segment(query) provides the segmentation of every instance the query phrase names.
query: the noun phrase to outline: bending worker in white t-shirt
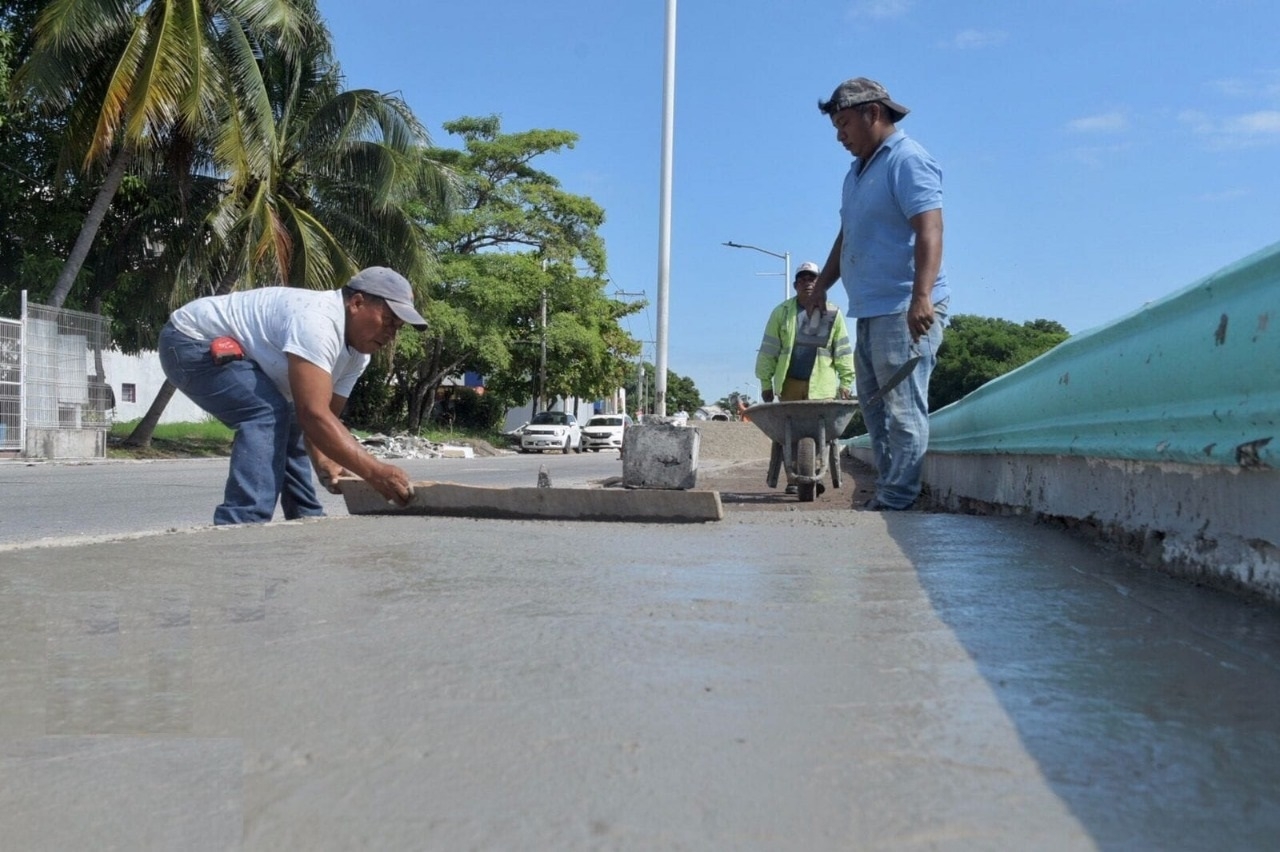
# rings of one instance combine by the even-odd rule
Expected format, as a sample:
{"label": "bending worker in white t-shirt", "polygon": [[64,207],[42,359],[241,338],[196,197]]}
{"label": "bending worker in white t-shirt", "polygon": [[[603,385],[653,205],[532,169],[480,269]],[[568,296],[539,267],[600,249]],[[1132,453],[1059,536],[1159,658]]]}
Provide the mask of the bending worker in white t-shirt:
{"label": "bending worker in white t-shirt", "polygon": [[323,485],[336,494],[335,480],[346,471],[361,477],[388,499],[407,504],[412,492],[405,471],[374,458],[359,445],[339,419],[350,392],[374,352],[392,343],[400,327],[406,324],[425,330],[427,323],[414,307],[412,287],[402,275],[383,266],[360,270],[341,290],[321,291],[275,286],[197,299],[174,311],[159,337],[160,362],[170,382],[235,433],[223,503],[215,509],[214,524],[270,522],[279,501],[286,519],[324,515],[312,479],[313,464]]}

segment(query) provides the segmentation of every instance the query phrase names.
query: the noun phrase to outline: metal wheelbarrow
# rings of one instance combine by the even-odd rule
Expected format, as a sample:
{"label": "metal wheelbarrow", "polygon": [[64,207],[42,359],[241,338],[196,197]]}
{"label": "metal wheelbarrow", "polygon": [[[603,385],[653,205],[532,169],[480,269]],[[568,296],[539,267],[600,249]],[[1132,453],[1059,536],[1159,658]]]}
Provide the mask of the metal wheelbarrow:
{"label": "metal wheelbarrow", "polygon": [[830,399],[759,403],[746,409],[742,414],[774,441],[765,484],[775,489],[784,463],[796,485],[800,502],[813,502],[818,483],[829,468],[833,488],[841,488],[838,441],[860,406],[857,400]]}
{"label": "metal wheelbarrow", "polygon": [[[847,400],[835,399],[759,403],[746,409],[742,415],[758,426],[773,442],[766,484],[775,489],[783,463],[797,484],[800,502],[814,501],[816,487],[824,472],[824,464],[829,464],[832,486],[837,489],[841,487],[838,440],[843,436],[859,406],[857,398]],[[867,401],[867,405],[874,405],[910,375],[923,357],[913,346],[913,353]]]}

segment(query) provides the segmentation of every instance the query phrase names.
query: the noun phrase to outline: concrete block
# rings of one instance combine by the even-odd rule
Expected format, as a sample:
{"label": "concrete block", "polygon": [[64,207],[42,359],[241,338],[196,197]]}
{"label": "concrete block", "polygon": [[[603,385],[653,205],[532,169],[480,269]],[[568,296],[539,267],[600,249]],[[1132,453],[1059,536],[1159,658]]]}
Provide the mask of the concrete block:
{"label": "concrete block", "polygon": [[700,436],[697,430],[683,426],[644,423],[627,429],[624,438],[623,455],[623,485],[627,488],[682,490],[694,488],[696,484]]}
{"label": "concrete block", "polygon": [[472,447],[467,446],[443,445],[440,451],[441,458],[462,458],[469,459],[474,457],[474,452]]}
{"label": "concrete block", "polygon": [[422,481],[413,483],[414,493],[407,507],[390,503],[367,483],[359,479],[345,478],[338,481],[348,510],[352,515],[427,515],[490,518],[682,523],[718,521],[724,517],[718,491],[642,491],[621,489],[532,487],[528,488],[501,488],[463,485],[454,483]]}
{"label": "concrete block", "polygon": [[29,427],[26,434],[26,458],[61,459],[100,459],[106,457],[107,433],[106,429],[35,428]]}

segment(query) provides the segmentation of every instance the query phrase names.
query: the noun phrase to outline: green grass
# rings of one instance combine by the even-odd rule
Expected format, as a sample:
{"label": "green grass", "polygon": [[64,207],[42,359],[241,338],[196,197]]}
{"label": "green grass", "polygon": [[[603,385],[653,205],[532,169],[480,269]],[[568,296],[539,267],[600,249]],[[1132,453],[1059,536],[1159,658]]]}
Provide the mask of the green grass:
{"label": "green grass", "polygon": [[134,420],[113,424],[108,441],[108,458],[143,459],[207,457],[224,457],[229,455],[233,435],[232,431],[215,420],[160,424],[156,427],[150,447],[141,448],[127,447],[122,444],[133,431],[139,421]]}

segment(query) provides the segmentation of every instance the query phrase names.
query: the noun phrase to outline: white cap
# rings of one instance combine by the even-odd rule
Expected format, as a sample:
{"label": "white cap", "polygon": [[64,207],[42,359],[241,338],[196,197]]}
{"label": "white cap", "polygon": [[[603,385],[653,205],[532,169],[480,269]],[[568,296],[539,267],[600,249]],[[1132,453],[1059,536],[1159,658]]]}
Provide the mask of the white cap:
{"label": "white cap", "polygon": [[800,274],[808,272],[816,276],[820,274],[820,269],[816,263],[808,261],[801,264],[797,269],[795,275],[798,278]]}

